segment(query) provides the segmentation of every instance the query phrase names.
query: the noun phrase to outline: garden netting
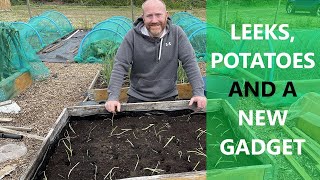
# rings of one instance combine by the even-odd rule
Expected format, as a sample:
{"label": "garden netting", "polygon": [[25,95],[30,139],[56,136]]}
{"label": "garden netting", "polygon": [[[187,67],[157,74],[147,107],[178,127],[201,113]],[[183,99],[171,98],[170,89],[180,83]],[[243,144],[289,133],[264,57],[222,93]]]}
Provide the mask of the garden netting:
{"label": "garden netting", "polygon": [[10,88],[4,88],[7,87],[14,87],[9,85],[14,83],[14,79],[9,81],[10,77],[11,77],[15,74],[19,73],[29,72],[34,80],[43,80],[49,76],[49,71],[47,67],[43,63],[36,54],[36,52],[31,48],[26,49],[23,47],[28,47],[27,43],[28,43],[25,39],[21,38],[19,32],[9,23],[0,23],[0,80],[1,84],[0,93],[0,100],[5,100],[9,98],[12,94],[14,89]]}
{"label": "garden netting", "polygon": [[[231,34],[226,31],[216,26],[208,24],[197,17],[187,12],[179,12],[174,14],[171,18],[174,24],[178,25],[183,29],[187,36],[196,53],[197,61],[202,62],[200,61],[209,62],[211,56],[206,54],[207,42],[209,40],[212,42],[211,45],[215,44],[214,45],[213,49],[217,52],[228,52],[233,49],[238,45],[231,40]],[[207,32],[210,31],[210,33]]]}
{"label": "garden netting", "polygon": [[78,54],[74,58],[76,62],[83,63],[99,63],[106,59],[112,59],[115,53],[123,40],[123,39],[126,34],[132,27],[132,21],[126,17],[120,16],[114,16],[95,25],[93,29],[83,38],[81,43],[79,47]]}
{"label": "garden netting", "polygon": [[25,39],[32,48],[36,51],[40,50],[52,43],[74,31],[74,29],[71,23],[66,16],[59,12],[55,11],[47,11],[37,16],[31,18],[28,23],[24,22],[13,22],[12,24],[20,33],[21,38]]}

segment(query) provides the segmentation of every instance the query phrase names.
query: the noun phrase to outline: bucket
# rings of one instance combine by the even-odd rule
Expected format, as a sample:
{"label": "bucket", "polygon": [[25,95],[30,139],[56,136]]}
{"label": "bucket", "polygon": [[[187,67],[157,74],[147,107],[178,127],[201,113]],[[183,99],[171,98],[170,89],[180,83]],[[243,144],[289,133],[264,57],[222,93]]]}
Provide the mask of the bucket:
{"label": "bucket", "polygon": [[208,75],[210,76],[203,77],[203,79],[205,83],[205,94],[208,100],[209,99],[224,99],[228,101],[233,107],[237,106],[239,99],[239,95],[237,94],[233,94],[232,97],[230,97],[228,96],[230,92],[232,86],[234,82],[238,82],[241,89],[242,90],[243,89],[244,81],[243,79],[240,80],[231,78],[227,76],[215,75]]}

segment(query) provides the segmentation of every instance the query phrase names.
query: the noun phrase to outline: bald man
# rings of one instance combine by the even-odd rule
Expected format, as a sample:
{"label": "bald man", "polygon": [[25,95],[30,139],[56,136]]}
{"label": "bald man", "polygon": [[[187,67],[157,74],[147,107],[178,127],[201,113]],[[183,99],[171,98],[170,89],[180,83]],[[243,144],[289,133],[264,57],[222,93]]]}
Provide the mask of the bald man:
{"label": "bald man", "polygon": [[178,94],[176,87],[177,78],[178,62],[180,60],[185,71],[192,86],[193,96],[190,101],[189,106],[196,102],[199,109],[206,108],[207,99],[204,95],[204,85],[196,59],[194,51],[187,37],[181,28],[172,24],[164,2],[160,0],[147,0],[142,4],[143,15],[134,22],[134,28],[127,33],[122,43],[117,52],[108,88],[108,99],[105,106],[108,111],[114,113],[120,110],[121,106],[119,102],[119,94],[123,83],[124,75],[129,73],[128,72],[131,65],[130,83],[130,87],[128,91],[128,103],[146,102],[155,101],[174,101]]}

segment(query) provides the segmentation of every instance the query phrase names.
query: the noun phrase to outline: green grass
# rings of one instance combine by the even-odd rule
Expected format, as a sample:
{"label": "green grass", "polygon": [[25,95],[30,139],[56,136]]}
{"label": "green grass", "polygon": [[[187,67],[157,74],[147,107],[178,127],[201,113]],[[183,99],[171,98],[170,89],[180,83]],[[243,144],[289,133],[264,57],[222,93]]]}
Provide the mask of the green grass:
{"label": "green grass", "polygon": [[[32,16],[39,15],[45,11],[50,10],[54,10],[58,11],[62,13],[69,19],[76,29],[89,29],[99,22],[100,22],[113,16],[125,16],[131,19],[132,15],[131,14],[131,7],[119,7],[97,6],[91,6],[69,5],[44,5],[32,4],[31,6]],[[4,21],[8,22],[19,21],[27,22],[30,18],[28,12],[27,5],[18,5],[16,6],[12,6],[12,11],[0,12],[0,21]],[[205,15],[206,11],[203,7],[202,9],[197,9],[189,10],[189,12],[197,16],[203,20],[205,20]],[[140,7],[134,7],[134,19],[140,16],[142,12]],[[170,16],[176,12],[183,11],[183,9],[168,9]]]}

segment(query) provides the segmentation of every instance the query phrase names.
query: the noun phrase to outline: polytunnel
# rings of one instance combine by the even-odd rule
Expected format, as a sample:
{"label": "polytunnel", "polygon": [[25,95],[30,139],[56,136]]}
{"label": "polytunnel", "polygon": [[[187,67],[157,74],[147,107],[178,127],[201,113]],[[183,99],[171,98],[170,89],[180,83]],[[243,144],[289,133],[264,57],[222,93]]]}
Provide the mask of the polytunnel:
{"label": "polytunnel", "polygon": [[101,28],[99,29],[95,29],[89,32],[83,39],[79,47],[78,53],[74,58],[76,62],[87,63],[85,62],[93,63],[98,62],[102,62],[105,57],[109,57],[115,54],[115,53],[117,49],[121,43],[124,37],[123,35],[117,32],[112,29],[105,28]]}
{"label": "polytunnel", "polygon": [[80,62],[84,63],[88,62],[93,63],[98,62],[102,62],[104,59],[113,58],[118,48],[126,34],[132,27],[132,21],[124,16],[114,16],[95,25],[93,29],[83,38],[81,43],[77,54],[74,58],[76,62]]}
{"label": "polytunnel", "polygon": [[66,35],[72,32],[74,29],[71,23],[67,17],[63,14],[57,11],[47,11],[43,13],[39,16],[43,16],[48,18],[55,22],[59,28],[59,29],[62,34],[62,36]]}

